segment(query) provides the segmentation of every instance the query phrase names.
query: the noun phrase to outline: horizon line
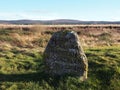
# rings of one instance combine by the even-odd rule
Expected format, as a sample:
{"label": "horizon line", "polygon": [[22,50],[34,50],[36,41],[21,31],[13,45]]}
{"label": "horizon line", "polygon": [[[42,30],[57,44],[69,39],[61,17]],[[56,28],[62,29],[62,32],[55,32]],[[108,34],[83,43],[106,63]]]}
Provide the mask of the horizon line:
{"label": "horizon line", "polygon": [[73,19],[69,19],[65,18],[67,19],[0,19],[0,21],[22,21],[23,20],[28,21],[26,20],[31,21],[49,21],[62,20],[71,20],[78,21],[82,21],[85,22],[83,21],[92,22],[98,22],[96,21],[101,22],[120,22],[120,20],[87,20]]}

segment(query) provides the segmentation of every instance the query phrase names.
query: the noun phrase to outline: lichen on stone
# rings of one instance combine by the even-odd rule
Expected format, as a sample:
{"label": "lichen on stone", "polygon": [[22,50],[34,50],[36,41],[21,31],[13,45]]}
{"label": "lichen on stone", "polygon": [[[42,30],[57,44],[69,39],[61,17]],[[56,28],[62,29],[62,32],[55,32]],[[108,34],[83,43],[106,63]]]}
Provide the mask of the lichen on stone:
{"label": "lichen on stone", "polygon": [[67,30],[62,30],[64,31],[59,31],[53,34],[53,35],[48,43],[48,44],[44,52],[45,60],[45,64],[47,68],[46,67],[46,72],[53,75],[59,75],[72,74],[76,76],[80,76],[78,77],[83,78],[83,80],[87,79],[88,64],[86,56],[79,41],[79,39],[76,32]]}

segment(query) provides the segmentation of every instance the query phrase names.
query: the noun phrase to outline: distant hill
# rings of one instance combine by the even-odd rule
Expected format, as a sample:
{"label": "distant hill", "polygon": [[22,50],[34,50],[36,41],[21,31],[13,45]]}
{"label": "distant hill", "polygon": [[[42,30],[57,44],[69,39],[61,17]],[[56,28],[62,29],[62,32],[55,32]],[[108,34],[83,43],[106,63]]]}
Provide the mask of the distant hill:
{"label": "distant hill", "polygon": [[56,20],[0,20],[0,24],[120,24],[120,21],[113,21],[115,22],[111,21],[82,21],[78,20],[66,19],[58,19]]}

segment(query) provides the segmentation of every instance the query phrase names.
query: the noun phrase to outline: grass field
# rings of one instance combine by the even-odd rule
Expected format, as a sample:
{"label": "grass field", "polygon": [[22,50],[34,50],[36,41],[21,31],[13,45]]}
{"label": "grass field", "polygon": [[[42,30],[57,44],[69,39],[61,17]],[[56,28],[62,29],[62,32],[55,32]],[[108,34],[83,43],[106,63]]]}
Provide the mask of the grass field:
{"label": "grass field", "polygon": [[79,79],[71,76],[67,76],[67,75],[62,77],[56,76],[57,77],[52,77],[44,73],[44,66],[42,57],[42,53],[35,51],[23,50],[25,51],[15,49],[11,50],[8,50],[4,51],[0,50],[0,62],[1,60],[0,67],[0,89],[3,90],[106,90],[119,90],[120,86],[120,47],[101,47],[99,48],[87,48],[86,47],[85,52],[88,58],[89,64],[88,80],[84,81],[85,82],[80,82]]}
{"label": "grass field", "polygon": [[[63,76],[59,76],[53,77],[49,75],[44,73],[44,64],[43,55],[42,55],[46,45],[54,31],[46,31],[42,32],[37,29],[34,31],[30,29],[30,30],[25,29],[25,30],[16,29],[12,30],[6,29],[0,29],[0,90],[119,90],[120,86],[120,46],[118,45],[112,45],[98,46],[88,47],[89,45],[85,47],[84,48],[86,55],[88,59],[89,69],[88,74],[88,78],[86,81],[82,82],[76,77],[69,76],[67,75]],[[106,34],[101,36],[103,38],[100,40],[106,39],[107,42],[110,35]],[[81,33],[85,35],[87,34],[83,33]],[[92,36],[96,38],[94,35]]]}

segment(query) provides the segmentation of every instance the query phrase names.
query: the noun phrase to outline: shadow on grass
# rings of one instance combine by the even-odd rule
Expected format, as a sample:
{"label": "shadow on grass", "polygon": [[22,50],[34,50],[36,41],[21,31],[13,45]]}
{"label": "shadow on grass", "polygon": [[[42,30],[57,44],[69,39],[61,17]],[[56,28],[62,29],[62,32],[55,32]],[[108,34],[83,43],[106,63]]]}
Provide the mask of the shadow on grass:
{"label": "shadow on grass", "polygon": [[0,81],[5,82],[7,81],[12,82],[26,81],[39,81],[43,79],[41,78],[45,78],[48,76],[46,75],[42,72],[38,72],[40,73],[35,73],[21,74],[0,74],[0,78],[1,76]]}
{"label": "shadow on grass", "polygon": [[[98,89],[99,88],[108,88],[110,85],[111,81],[113,77],[116,73],[115,69],[114,68],[109,66],[104,58],[101,58],[101,56],[99,56],[93,53],[86,53],[87,56],[89,61],[88,60],[89,65],[88,76],[88,81],[84,83],[75,82],[75,80],[74,78],[71,82],[70,80],[70,84],[74,82],[77,87],[82,87],[81,85],[83,85],[83,87],[90,86],[88,87],[94,87],[94,82],[95,84],[95,85],[99,85]],[[43,81],[47,82],[50,86],[52,86],[56,88],[62,83],[63,85],[64,86],[68,80],[69,77],[71,77],[70,75],[60,76],[52,76],[48,74],[45,73],[43,67],[44,67],[44,63],[40,59],[36,59],[36,63],[38,64],[37,70],[39,71],[35,73],[19,74],[0,74],[0,82],[37,82],[42,83]],[[95,83],[95,79],[97,79],[98,80],[97,84]],[[89,81],[91,77],[92,80],[90,81]],[[90,82],[92,81],[92,83]]]}
{"label": "shadow on grass", "polygon": [[55,87],[57,87],[59,83],[59,82],[62,78],[63,81],[65,78],[66,77],[55,76],[55,77],[48,75],[50,74],[46,74],[43,72],[37,72],[39,73],[35,73],[21,74],[0,74],[0,82],[38,82],[42,83],[42,81],[46,81],[46,82],[50,84],[48,85],[51,85]]}
{"label": "shadow on grass", "polygon": [[105,88],[108,87],[111,83],[111,81],[113,77],[116,73],[116,72],[115,68],[108,64],[106,59],[104,58],[103,58],[95,53],[86,53],[87,56],[89,61],[88,62],[89,68],[88,73],[88,77],[91,77],[89,78],[93,77],[94,74],[94,79],[100,80],[99,81],[101,86]]}

